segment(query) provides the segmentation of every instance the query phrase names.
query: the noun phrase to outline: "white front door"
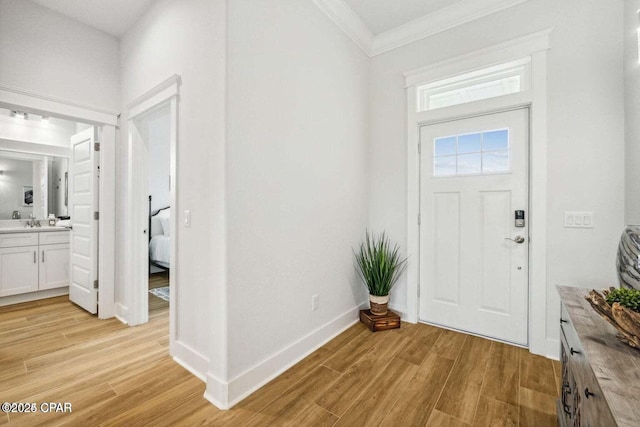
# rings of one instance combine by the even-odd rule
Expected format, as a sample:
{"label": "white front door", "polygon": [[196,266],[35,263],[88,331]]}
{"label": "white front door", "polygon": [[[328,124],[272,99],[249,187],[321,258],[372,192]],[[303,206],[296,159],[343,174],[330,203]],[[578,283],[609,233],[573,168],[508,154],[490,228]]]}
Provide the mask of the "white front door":
{"label": "white front door", "polygon": [[69,186],[69,213],[72,225],[71,236],[71,250],[69,299],[84,309],[93,314],[97,313],[97,300],[98,256],[98,226],[94,214],[98,209],[98,172],[97,153],[94,148],[96,140],[96,129],[92,127],[71,137],[71,154]]}
{"label": "white front door", "polygon": [[[421,215],[420,238],[420,297],[419,318],[423,321],[522,345],[527,345],[528,317],[528,123],[529,109],[509,111],[420,127],[420,211]],[[524,226],[518,227],[515,220],[516,211],[523,211],[525,215]]]}

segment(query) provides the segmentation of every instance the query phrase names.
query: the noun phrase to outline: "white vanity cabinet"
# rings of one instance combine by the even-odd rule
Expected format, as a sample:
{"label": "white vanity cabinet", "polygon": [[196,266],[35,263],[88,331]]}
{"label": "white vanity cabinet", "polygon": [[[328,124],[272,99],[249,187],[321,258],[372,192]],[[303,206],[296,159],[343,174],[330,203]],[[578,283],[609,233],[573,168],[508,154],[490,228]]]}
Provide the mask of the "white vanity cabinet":
{"label": "white vanity cabinet", "polygon": [[47,232],[39,233],[39,290],[52,289],[67,286],[69,285],[70,252],[69,235],[68,231],[60,232]]}
{"label": "white vanity cabinet", "polygon": [[69,231],[59,231],[37,232],[28,232],[0,234],[0,297],[69,286]]}

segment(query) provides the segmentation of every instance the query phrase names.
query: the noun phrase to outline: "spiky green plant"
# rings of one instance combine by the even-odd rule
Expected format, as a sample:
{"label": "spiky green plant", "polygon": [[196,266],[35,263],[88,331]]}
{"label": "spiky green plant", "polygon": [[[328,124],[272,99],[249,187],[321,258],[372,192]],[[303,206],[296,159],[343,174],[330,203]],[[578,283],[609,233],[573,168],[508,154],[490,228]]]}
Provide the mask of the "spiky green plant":
{"label": "spiky green plant", "polygon": [[606,294],[606,300],[611,306],[614,302],[618,302],[621,305],[634,311],[640,312],[640,290],[624,288],[617,288],[613,289]]}
{"label": "spiky green plant", "polygon": [[361,279],[368,289],[371,295],[380,296],[387,296],[393,286],[406,267],[407,258],[401,259],[399,252],[399,248],[397,244],[392,246],[384,232],[376,236],[366,231],[365,241],[361,243],[359,252],[354,252],[357,264],[357,270]]}

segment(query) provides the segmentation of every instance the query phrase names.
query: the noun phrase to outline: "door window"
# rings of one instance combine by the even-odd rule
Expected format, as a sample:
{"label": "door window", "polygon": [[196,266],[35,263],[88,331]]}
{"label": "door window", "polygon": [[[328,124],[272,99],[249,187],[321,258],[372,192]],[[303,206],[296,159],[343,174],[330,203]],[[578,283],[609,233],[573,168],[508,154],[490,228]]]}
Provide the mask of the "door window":
{"label": "door window", "polygon": [[466,175],[505,173],[510,171],[509,129],[498,129],[489,131],[438,137],[433,139],[433,177],[445,177]]}

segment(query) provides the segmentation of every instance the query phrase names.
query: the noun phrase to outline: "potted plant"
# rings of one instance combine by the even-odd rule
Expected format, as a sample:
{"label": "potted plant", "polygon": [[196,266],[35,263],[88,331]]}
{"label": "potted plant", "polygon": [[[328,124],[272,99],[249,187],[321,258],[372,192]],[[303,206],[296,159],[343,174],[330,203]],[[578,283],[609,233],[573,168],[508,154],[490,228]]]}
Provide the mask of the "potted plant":
{"label": "potted plant", "polygon": [[589,296],[585,297],[597,313],[604,319],[617,329],[618,333],[617,337],[623,342],[634,348],[640,349],[640,290],[623,288],[615,288],[612,287],[601,294],[595,290],[589,291]]}
{"label": "potted plant", "polygon": [[354,252],[357,263],[357,270],[361,279],[368,289],[372,315],[383,315],[387,313],[387,306],[389,299],[389,294],[391,289],[406,267],[407,258],[401,259],[398,244],[392,245],[383,231],[378,237],[366,231],[365,241],[360,244],[359,252]]}

